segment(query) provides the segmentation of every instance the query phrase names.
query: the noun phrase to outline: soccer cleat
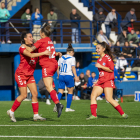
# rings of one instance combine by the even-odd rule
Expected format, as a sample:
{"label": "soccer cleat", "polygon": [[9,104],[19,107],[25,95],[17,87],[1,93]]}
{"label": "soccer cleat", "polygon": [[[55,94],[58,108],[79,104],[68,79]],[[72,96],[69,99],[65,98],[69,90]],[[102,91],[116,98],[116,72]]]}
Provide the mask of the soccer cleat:
{"label": "soccer cleat", "polygon": [[45,121],[47,119],[40,116],[42,115],[34,115],[33,118],[34,121],[41,120],[41,121]]}
{"label": "soccer cleat", "polygon": [[126,119],[128,118],[128,115],[124,113],[122,116],[125,120]]}
{"label": "soccer cleat", "polygon": [[58,118],[61,116],[62,110],[64,107],[62,104],[59,103],[56,105],[58,114]]}
{"label": "soccer cleat", "polygon": [[57,109],[56,104],[53,109],[53,112],[57,112]]}
{"label": "soccer cleat", "polygon": [[51,103],[49,99],[47,99],[46,102],[47,105],[51,105]]}
{"label": "soccer cleat", "polygon": [[75,100],[79,100],[81,99],[77,96],[75,96]]}
{"label": "soccer cleat", "polygon": [[65,112],[73,112],[76,111],[70,108],[66,108]]}
{"label": "soccer cleat", "polygon": [[97,119],[97,115],[96,117],[92,115],[87,118],[85,119],[88,120]]}
{"label": "soccer cleat", "polygon": [[9,109],[7,112],[7,116],[8,114],[9,116],[11,120],[11,121],[16,122],[16,120],[13,112],[13,115],[10,111]]}

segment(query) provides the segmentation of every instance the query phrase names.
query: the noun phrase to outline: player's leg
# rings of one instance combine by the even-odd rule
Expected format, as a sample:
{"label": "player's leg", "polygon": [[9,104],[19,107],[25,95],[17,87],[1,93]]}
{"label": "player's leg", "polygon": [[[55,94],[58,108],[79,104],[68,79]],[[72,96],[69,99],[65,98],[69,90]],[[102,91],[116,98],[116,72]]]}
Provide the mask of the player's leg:
{"label": "player's leg", "polygon": [[69,112],[74,111],[76,110],[70,109],[70,108],[72,101],[73,92],[74,88],[74,80],[73,76],[69,75],[66,75],[64,78],[65,83],[68,89],[67,103],[67,106],[65,112]]}
{"label": "player's leg", "polygon": [[105,96],[107,101],[119,112],[122,117],[127,118],[128,117],[127,114],[126,115],[117,101],[116,101],[112,98],[113,96],[113,88],[111,87],[105,87],[104,90]]}
{"label": "player's leg", "polygon": [[58,92],[58,96],[59,102],[63,94],[65,88],[65,84],[64,77],[65,76],[59,75],[59,79],[58,88],[59,89]]}
{"label": "player's leg", "polygon": [[11,109],[7,111],[7,113],[10,117],[10,118],[13,122],[17,122],[16,121],[14,114],[14,113],[20,105],[23,100],[27,97],[27,87],[19,87],[20,94],[14,102]]}
{"label": "player's leg", "polygon": [[65,112],[71,112],[76,111],[70,108],[70,105],[71,107],[73,93],[74,87],[70,87],[72,88],[68,88],[68,93],[67,100],[67,104]]}
{"label": "player's leg", "polygon": [[30,90],[30,91],[32,95],[32,105],[34,116],[33,118],[35,121],[40,120],[45,120],[47,119],[40,117],[42,116],[39,116],[38,112],[39,108],[38,97],[37,99],[38,94],[37,90],[36,83],[28,83],[27,85]]}
{"label": "player's leg", "polygon": [[59,89],[58,92],[58,97],[59,101],[60,101],[64,92],[64,89]]}
{"label": "player's leg", "polygon": [[94,87],[91,94],[91,106],[90,104],[91,113],[92,115],[88,118],[86,119],[88,120],[92,119],[97,118],[97,103],[96,98],[102,94],[103,92],[103,88],[99,86],[94,86]]}
{"label": "player's leg", "polygon": [[51,98],[56,105],[57,107],[58,116],[59,118],[62,112],[63,106],[63,105],[60,104],[59,101],[57,94],[57,93],[53,88],[53,84],[52,86],[53,80],[53,78],[51,77],[47,77],[43,78],[44,83],[46,87],[46,88],[50,94]]}

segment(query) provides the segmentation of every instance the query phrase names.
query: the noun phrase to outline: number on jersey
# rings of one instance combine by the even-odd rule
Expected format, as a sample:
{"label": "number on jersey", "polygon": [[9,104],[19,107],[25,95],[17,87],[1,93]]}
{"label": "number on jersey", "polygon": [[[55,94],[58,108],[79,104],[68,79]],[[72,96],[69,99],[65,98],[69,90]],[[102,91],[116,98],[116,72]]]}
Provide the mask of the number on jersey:
{"label": "number on jersey", "polygon": [[61,67],[60,71],[62,72],[66,72],[67,70],[67,64],[61,63]]}
{"label": "number on jersey", "polygon": [[[49,55],[50,60],[52,58],[55,58],[55,50],[54,50],[51,55],[50,57]],[[52,46],[53,47],[48,46],[47,49],[48,50],[50,51],[55,48]]]}

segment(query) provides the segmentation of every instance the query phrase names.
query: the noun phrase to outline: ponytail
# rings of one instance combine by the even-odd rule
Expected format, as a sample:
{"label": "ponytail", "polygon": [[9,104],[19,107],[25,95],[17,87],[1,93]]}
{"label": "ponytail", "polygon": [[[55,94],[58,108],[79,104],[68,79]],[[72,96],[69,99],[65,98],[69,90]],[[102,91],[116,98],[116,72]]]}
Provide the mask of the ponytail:
{"label": "ponytail", "polygon": [[51,35],[50,27],[51,29],[50,25],[47,25],[41,29],[41,33],[42,33],[46,34],[44,35],[48,37]]}
{"label": "ponytail", "polygon": [[70,42],[68,45],[67,52],[73,51],[74,53],[74,50]]}
{"label": "ponytail", "polygon": [[98,44],[101,45],[104,49],[105,47],[105,49],[104,53],[110,56],[110,57],[113,61],[114,57],[113,52],[112,53],[110,46],[105,42],[100,43]]}

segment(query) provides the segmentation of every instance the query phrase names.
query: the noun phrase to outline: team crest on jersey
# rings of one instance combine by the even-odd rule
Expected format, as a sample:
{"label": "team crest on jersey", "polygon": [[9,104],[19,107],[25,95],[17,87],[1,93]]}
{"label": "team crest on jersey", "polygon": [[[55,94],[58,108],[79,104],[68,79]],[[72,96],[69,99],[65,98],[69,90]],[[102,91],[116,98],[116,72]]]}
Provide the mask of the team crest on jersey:
{"label": "team crest on jersey", "polygon": [[31,65],[35,64],[35,60],[36,59],[32,58],[29,63]]}
{"label": "team crest on jersey", "polygon": [[105,66],[106,62],[105,64],[104,61],[102,65]]}

